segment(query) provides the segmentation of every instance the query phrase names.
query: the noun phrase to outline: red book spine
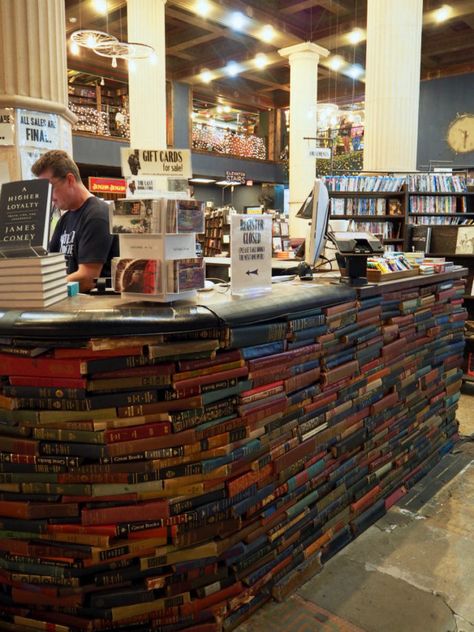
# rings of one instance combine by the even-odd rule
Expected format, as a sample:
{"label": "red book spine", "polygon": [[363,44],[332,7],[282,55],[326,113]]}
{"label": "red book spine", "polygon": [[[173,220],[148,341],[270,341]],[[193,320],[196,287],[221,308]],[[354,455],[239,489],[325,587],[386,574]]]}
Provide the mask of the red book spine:
{"label": "red book spine", "polygon": [[118,430],[114,429],[106,430],[104,432],[104,440],[106,444],[111,443],[162,436],[171,433],[172,427],[170,422],[160,422],[158,423],[152,423],[141,426],[126,428]]}
{"label": "red book spine", "polygon": [[104,524],[109,524],[123,521],[125,517],[130,522],[145,520],[155,520],[169,517],[169,505],[167,500],[156,500],[158,501],[133,505],[93,509],[83,508],[81,515],[81,523],[86,526]]}
{"label": "red book spine", "polygon": [[114,349],[100,350],[94,351],[90,349],[76,348],[58,348],[54,349],[53,354],[54,358],[62,359],[77,358],[84,360],[99,358],[105,358],[121,356],[141,355],[143,351],[142,346],[133,345],[135,346],[123,347]]}
{"label": "red book spine", "polygon": [[62,360],[53,358],[30,358],[18,357],[8,354],[0,353],[0,363],[3,375],[52,376],[82,378],[81,361],[77,359]]}
{"label": "red book spine", "polygon": [[84,378],[67,378],[59,376],[55,377],[39,376],[9,375],[9,381],[10,385],[19,386],[51,387],[74,388],[87,388],[87,380]]}
{"label": "red book spine", "polygon": [[233,351],[222,352],[217,354],[215,359],[209,360],[205,359],[197,360],[179,360],[179,370],[183,372],[186,371],[204,368],[222,364],[241,360],[241,355],[239,350],[231,350]]}

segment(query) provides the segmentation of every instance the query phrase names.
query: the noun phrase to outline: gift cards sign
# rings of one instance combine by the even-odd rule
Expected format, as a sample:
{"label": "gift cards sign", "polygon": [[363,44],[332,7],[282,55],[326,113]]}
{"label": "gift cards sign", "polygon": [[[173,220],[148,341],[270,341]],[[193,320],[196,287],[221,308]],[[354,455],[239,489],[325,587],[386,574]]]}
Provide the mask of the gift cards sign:
{"label": "gift cards sign", "polygon": [[230,216],[231,222],[231,289],[233,294],[238,294],[255,291],[271,290],[272,225],[272,218],[267,215],[244,215],[236,214]]}
{"label": "gift cards sign", "polygon": [[192,177],[191,163],[191,151],[183,149],[143,149],[121,148],[121,161],[122,173],[125,178],[151,176],[164,176],[174,178],[188,178]]}

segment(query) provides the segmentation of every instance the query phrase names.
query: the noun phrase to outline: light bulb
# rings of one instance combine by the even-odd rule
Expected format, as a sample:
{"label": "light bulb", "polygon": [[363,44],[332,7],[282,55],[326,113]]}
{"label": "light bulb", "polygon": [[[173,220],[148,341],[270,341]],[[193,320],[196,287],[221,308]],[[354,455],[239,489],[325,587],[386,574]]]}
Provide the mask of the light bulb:
{"label": "light bulb", "polygon": [[208,1],[206,0],[197,0],[195,7],[195,12],[202,17],[206,17],[209,13],[211,9],[211,7]]}
{"label": "light bulb", "polygon": [[80,48],[77,42],[76,41],[72,41],[70,45],[70,50],[71,54],[75,55],[79,55],[80,49]]}
{"label": "light bulb", "polygon": [[111,64],[113,68],[117,68],[117,60],[115,56],[113,58],[112,56],[112,60]]}
{"label": "light bulb", "polygon": [[261,40],[268,43],[272,41],[274,39],[275,35],[275,31],[272,25],[268,24],[264,26],[263,26],[260,32],[259,36]]}
{"label": "light bulb", "polygon": [[435,11],[434,17],[436,22],[440,23],[447,20],[451,15],[452,11],[452,7],[448,5],[442,5],[439,9]]}
{"label": "light bulb", "polygon": [[363,38],[363,33],[360,29],[356,28],[354,29],[347,36],[351,44],[355,45],[360,42]]}
{"label": "light bulb", "polygon": [[211,71],[207,70],[203,70],[200,74],[200,78],[202,82],[206,83],[210,83],[212,81],[213,77]]}
{"label": "light bulb", "polygon": [[259,69],[263,69],[268,63],[268,59],[266,55],[262,53],[258,53],[254,59],[254,65]]}
{"label": "light bulb", "polygon": [[234,30],[238,30],[239,31],[243,30],[247,20],[243,13],[236,11],[237,12],[233,12],[230,18],[230,25]]}
{"label": "light bulb", "polygon": [[88,36],[86,42],[86,46],[90,48],[94,48],[96,45],[96,40],[95,38],[92,34]]}
{"label": "light bulb", "polygon": [[107,0],[94,0],[94,6],[97,12],[103,14],[104,16],[107,12]]}
{"label": "light bulb", "polygon": [[225,69],[226,72],[229,76],[234,77],[240,73],[241,71],[241,67],[234,61],[229,61]]}
{"label": "light bulb", "polygon": [[339,70],[344,64],[345,63],[344,59],[340,56],[336,56],[332,57],[328,64],[331,69],[335,71]]}

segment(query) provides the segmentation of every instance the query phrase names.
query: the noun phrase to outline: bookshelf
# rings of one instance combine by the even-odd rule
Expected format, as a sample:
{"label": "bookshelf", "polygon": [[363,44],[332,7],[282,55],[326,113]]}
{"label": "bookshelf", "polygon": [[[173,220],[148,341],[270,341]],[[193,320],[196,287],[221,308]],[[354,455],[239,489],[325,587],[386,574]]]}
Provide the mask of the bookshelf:
{"label": "bookshelf", "polygon": [[207,257],[212,257],[226,253],[225,256],[230,256],[230,221],[229,217],[230,211],[229,207],[218,208],[206,212],[205,223],[205,230],[204,239],[201,241],[203,249],[203,255]]}

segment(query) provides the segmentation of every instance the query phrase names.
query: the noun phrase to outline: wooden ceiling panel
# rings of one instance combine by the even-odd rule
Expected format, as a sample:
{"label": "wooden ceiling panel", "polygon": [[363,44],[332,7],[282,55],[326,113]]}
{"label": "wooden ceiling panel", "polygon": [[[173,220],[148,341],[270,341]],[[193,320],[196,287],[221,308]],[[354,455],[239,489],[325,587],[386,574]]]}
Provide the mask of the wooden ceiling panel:
{"label": "wooden ceiling panel", "polygon": [[[169,78],[191,82],[194,90],[206,94],[224,94],[244,105],[247,98],[249,106],[265,107],[289,105],[289,68],[287,59],[279,58],[277,52],[280,47],[312,40],[334,53],[344,56],[347,61],[365,66],[365,41],[352,47],[344,36],[356,26],[365,30],[367,3],[363,0],[212,0],[216,8],[215,19],[205,19],[194,12],[195,0],[168,0],[165,6],[166,29],[167,74]],[[436,24],[433,11],[439,5],[426,2],[422,42],[422,77],[444,76],[474,70],[474,0],[452,0],[453,18],[446,23]],[[91,28],[107,31],[120,39],[127,40],[127,11],[126,0],[108,0],[108,16],[97,15],[90,0],[66,0],[66,35],[79,28]],[[363,91],[363,84],[329,70],[320,63],[318,95],[319,100],[347,101]],[[203,68],[219,71],[228,61],[249,62],[259,51],[271,55],[272,65],[262,70],[250,67],[239,77],[221,77],[209,85],[202,85],[197,78]],[[68,56],[68,66],[77,70],[82,68],[93,75],[110,77],[116,75],[119,82],[127,79],[126,64],[120,60],[118,69],[112,69],[110,59],[102,58],[83,48],[79,57]],[[271,24],[277,31],[278,42],[263,43],[257,37],[230,29],[227,25],[227,12],[241,11],[253,25],[255,35],[258,25]]]}

